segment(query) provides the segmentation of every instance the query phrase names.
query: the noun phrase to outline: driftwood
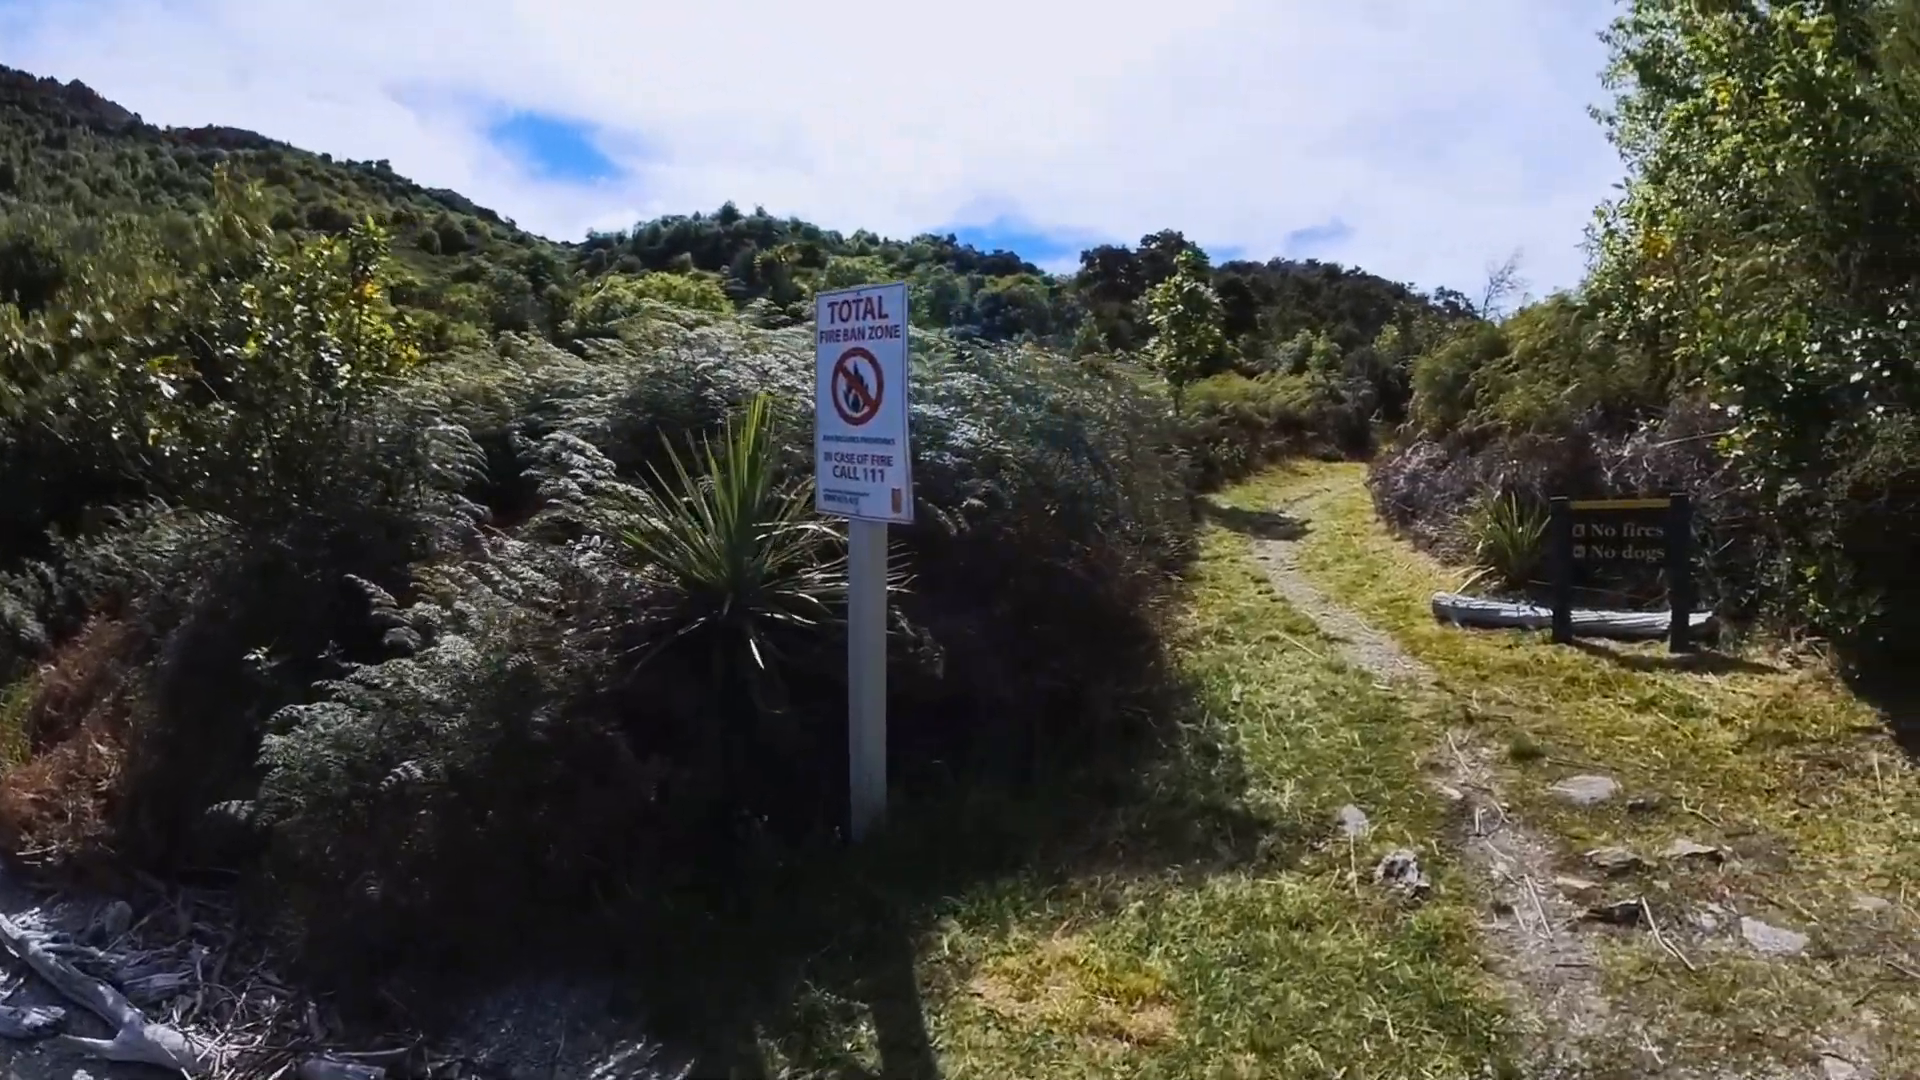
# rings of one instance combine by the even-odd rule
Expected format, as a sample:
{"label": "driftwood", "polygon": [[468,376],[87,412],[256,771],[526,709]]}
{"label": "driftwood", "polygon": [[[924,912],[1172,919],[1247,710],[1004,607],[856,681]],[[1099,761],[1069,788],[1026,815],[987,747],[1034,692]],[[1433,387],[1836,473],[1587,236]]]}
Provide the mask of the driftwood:
{"label": "driftwood", "polygon": [[[104,1020],[116,1033],[108,1040],[60,1034],[54,1044],[101,1060],[152,1065],[196,1078],[222,1071],[230,1056],[209,1042],[167,1025],[149,1023],[139,1008],[111,984],[79,970],[66,956],[120,971],[117,977],[134,997],[163,998],[201,980],[185,972],[166,970],[151,957],[134,963],[117,962],[100,950],[70,942],[51,942],[0,914],[0,941],[64,997]],[[385,1080],[387,1065],[406,1057],[407,1049],[365,1053],[317,1054],[303,1059],[294,1072],[300,1080]],[[24,1008],[0,1005],[0,1039],[38,1039],[54,1034],[66,1020],[66,1010],[56,1007]],[[263,976],[257,982],[270,985]]]}
{"label": "driftwood", "polygon": [[142,1013],[111,985],[83,973],[47,948],[40,939],[0,914],[0,941],[65,997],[103,1019],[116,1032],[110,1040],[63,1035],[56,1040],[59,1046],[112,1062],[148,1064],[196,1076],[203,1075],[220,1064],[220,1056],[212,1047],[171,1027],[148,1023]]}
{"label": "driftwood", "polygon": [[[1490,600],[1451,593],[1435,593],[1432,598],[1432,610],[1436,620],[1465,627],[1541,630],[1551,629],[1553,620],[1552,608],[1538,605]],[[1583,609],[1576,608],[1571,612],[1574,636],[1620,640],[1656,640],[1667,636],[1671,620],[1668,612],[1641,612]],[[1718,629],[1715,617],[1711,612],[1695,612],[1690,615],[1689,624],[1695,639],[1711,636]]]}
{"label": "driftwood", "polygon": [[37,1039],[52,1034],[65,1021],[66,1011],[58,1007],[34,1007],[28,1008],[0,1005],[0,1037],[12,1039]]}
{"label": "driftwood", "polygon": [[301,1063],[297,1071],[298,1080],[383,1080],[387,1070],[382,1066],[321,1056],[309,1058]]}

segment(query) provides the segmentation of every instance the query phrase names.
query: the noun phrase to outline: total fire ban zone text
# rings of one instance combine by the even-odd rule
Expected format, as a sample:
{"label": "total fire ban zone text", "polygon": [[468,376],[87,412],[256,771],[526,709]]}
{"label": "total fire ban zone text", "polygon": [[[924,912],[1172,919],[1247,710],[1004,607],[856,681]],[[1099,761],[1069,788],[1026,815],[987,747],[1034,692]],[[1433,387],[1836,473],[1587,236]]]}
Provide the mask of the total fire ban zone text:
{"label": "total fire ban zone text", "polygon": [[818,295],[816,299],[816,511],[852,519],[905,524],[914,520],[909,435],[907,327],[908,301],[905,283],[861,287]]}

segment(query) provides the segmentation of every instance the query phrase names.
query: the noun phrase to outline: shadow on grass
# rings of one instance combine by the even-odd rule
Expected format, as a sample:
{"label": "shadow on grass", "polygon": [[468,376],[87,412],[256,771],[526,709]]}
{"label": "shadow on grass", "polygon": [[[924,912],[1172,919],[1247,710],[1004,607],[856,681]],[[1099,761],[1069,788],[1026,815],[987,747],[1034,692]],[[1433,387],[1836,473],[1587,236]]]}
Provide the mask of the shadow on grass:
{"label": "shadow on grass", "polygon": [[1304,537],[1309,529],[1305,521],[1282,513],[1268,510],[1250,510],[1230,506],[1211,500],[1201,500],[1203,517],[1209,522],[1238,533],[1265,540],[1296,540]]}
{"label": "shadow on grass", "polygon": [[[615,966],[634,977],[652,1035],[699,1058],[692,1076],[770,1076],[761,1047],[775,1046],[787,1069],[806,1076],[934,1080],[941,1075],[924,1010],[916,956],[931,927],[970,896],[989,922],[1021,917],[1020,896],[1071,888],[1077,880],[1134,876],[1185,879],[1236,866],[1291,866],[1310,841],[1295,825],[1262,819],[1242,807],[1243,781],[1235,755],[1188,729],[1181,739],[1133,749],[1074,770],[1044,769],[1029,783],[958,785],[897,803],[889,827],[856,849],[827,844],[743,861],[729,881],[684,894],[644,897],[611,920],[606,931],[621,942]],[[870,1019],[877,1075],[848,1037]]]}
{"label": "shadow on grass", "polygon": [[1895,741],[1911,759],[1920,763],[1920,683],[1910,673],[1897,670],[1889,665],[1851,672],[1846,680],[1849,689],[1878,712],[1882,722]]}
{"label": "shadow on grass", "polygon": [[1740,674],[1777,674],[1781,669],[1774,666],[1704,648],[1682,654],[1635,652],[1625,651],[1603,642],[1582,639],[1574,641],[1573,646],[1581,651],[1635,672],[1654,672],[1675,671],[1713,675]]}

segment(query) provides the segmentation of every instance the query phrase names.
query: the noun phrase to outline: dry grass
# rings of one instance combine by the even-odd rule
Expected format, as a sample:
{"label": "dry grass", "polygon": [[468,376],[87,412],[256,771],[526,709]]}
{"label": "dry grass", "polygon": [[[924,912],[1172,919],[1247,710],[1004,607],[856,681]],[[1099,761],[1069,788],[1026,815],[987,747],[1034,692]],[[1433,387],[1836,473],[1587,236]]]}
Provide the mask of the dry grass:
{"label": "dry grass", "polygon": [[0,690],[0,770],[8,769],[25,761],[30,754],[31,742],[28,733],[28,712],[37,698],[37,680],[31,673]]}
{"label": "dry grass", "polygon": [[[1560,838],[1572,871],[1595,877],[1572,854],[1605,844],[1621,844],[1653,860],[1654,870],[1608,886],[1612,896],[1642,896],[1697,967],[1695,972],[1640,933],[1615,937],[1605,951],[1610,990],[1641,1007],[1662,1033],[1672,1060],[1811,1062],[1824,1037],[1870,1044],[1881,1076],[1920,1074],[1920,917],[1920,775],[1888,736],[1880,717],[1827,672],[1758,653],[1674,662],[1657,645],[1554,647],[1540,634],[1465,631],[1436,624],[1427,602],[1434,591],[1457,587],[1465,572],[1440,565],[1387,534],[1372,512],[1359,465],[1293,467],[1271,473],[1230,496],[1244,507],[1297,506],[1311,524],[1300,551],[1300,568],[1327,591],[1434,668],[1459,718],[1513,749],[1502,777],[1522,816]],[[1740,940],[1737,927],[1743,914],[1811,935],[1807,954],[1790,960],[1761,960]],[[1547,795],[1546,786],[1566,775],[1599,770],[1622,783],[1624,796],[1593,810],[1576,810]],[[1677,865],[1657,855],[1681,837],[1723,847],[1733,855],[1726,864]]]}
{"label": "dry grass", "polygon": [[129,721],[136,706],[134,693],[125,683],[131,636],[122,623],[95,619],[33,676],[12,687],[0,701],[0,738],[6,746],[6,765],[0,772],[0,842],[12,853],[31,860],[91,853],[109,837],[113,799],[123,769]]}

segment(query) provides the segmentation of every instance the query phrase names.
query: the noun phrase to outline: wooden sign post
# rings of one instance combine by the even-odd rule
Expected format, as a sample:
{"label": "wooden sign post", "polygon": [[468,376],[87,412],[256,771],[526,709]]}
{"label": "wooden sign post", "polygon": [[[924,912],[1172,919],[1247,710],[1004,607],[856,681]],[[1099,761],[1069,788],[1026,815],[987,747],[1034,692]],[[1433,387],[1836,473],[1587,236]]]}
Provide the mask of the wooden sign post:
{"label": "wooden sign post", "polygon": [[1549,539],[1552,584],[1553,642],[1564,644],[1573,642],[1572,601],[1573,580],[1577,569],[1596,566],[1662,565],[1666,569],[1670,605],[1669,648],[1674,654],[1689,651],[1692,610],[1695,603],[1692,575],[1692,522],[1689,496],[1681,493],[1665,497],[1583,500],[1555,497],[1550,502]]}

